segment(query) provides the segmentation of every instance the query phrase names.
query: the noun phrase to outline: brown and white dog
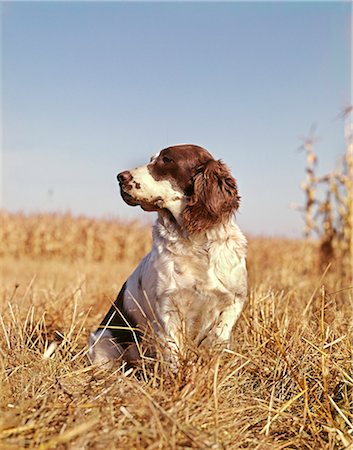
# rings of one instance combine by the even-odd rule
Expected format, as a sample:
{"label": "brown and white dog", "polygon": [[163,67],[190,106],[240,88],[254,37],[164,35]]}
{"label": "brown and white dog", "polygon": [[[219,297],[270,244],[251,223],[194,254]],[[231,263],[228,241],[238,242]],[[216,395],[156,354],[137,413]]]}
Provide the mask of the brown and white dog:
{"label": "brown and white dog", "polygon": [[225,164],[213,158],[209,152],[197,145],[179,145],[166,148],[151,158],[150,164],[123,172],[118,175],[122,199],[130,206],[140,205],[145,211],[158,211],[158,217],[153,228],[153,244],[151,252],[145,256],[123,286],[117,298],[97,330],[90,335],[89,356],[93,363],[111,363],[120,358],[130,362],[138,356],[138,338],[150,326],[163,346],[164,357],[177,367],[179,356],[185,352],[185,343],[189,338],[197,346],[218,343],[228,343],[232,329],[240,315],[247,296],[246,239],[234,221],[234,213],[239,207],[239,198],[236,183]]}

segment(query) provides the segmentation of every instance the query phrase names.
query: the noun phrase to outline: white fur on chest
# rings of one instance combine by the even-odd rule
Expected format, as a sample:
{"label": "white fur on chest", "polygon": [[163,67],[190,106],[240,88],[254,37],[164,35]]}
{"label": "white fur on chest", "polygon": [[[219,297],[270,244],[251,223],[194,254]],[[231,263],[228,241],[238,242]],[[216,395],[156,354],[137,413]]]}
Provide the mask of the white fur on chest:
{"label": "white fur on chest", "polygon": [[235,223],[231,223],[226,227],[222,226],[218,229],[193,239],[181,239],[169,234],[165,236],[160,233],[154,233],[154,244],[152,252],[154,256],[154,264],[158,270],[158,278],[160,282],[159,289],[171,292],[173,289],[197,287],[199,291],[203,290],[207,291],[216,290],[223,293],[232,292],[239,284],[239,277],[242,272],[246,272],[245,264],[246,240]]}
{"label": "white fur on chest", "polygon": [[234,224],[229,230],[221,229],[209,236],[205,236],[191,240],[156,239],[154,250],[155,254],[155,265],[158,267],[156,289],[157,310],[162,320],[168,328],[178,322],[182,321],[186,332],[194,338],[202,339],[207,331],[211,329],[213,324],[226,309],[238,303],[241,312],[246,295],[247,288],[245,258],[242,252],[245,251],[236,239],[239,230]]}
{"label": "white fur on chest", "polygon": [[[154,241],[152,250],[141,262],[127,282],[127,295],[125,304],[130,314],[141,324],[147,321],[153,323],[156,331],[167,335],[180,346],[181,329],[198,344],[203,340],[212,329],[218,326],[222,314],[228,311],[226,339],[229,337],[231,329],[241,312],[247,293],[247,279],[245,262],[246,240],[235,223],[231,223],[191,239],[181,236],[178,230],[168,227],[168,223],[157,223],[154,228]],[[219,330],[219,335],[224,331]]]}

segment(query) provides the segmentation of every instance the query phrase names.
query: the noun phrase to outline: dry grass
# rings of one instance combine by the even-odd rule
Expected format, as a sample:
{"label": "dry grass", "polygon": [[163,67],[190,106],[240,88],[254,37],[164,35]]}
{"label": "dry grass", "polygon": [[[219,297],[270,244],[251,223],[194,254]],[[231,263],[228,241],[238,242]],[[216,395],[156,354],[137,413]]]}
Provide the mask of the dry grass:
{"label": "dry grass", "polygon": [[88,332],[97,326],[123,281],[149,246],[149,232],[138,227],[113,221],[95,221],[67,216],[40,216],[28,217],[3,213],[0,218],[2,223],[1,260],[2,268],[0,334],[0,449],[179,449],[190,448],[279,450],[284,449],[353,449],[352,309],[352,282],[328,268],[325,274],[314,271],[314,243],[273,239],[251,239],[249,251],[250,296],[248,306],[236,327],[230,351],[202,355],[192,360],[175,376],[157,362],[147,362],[139,376],[119,370],[106,373],[87,364],[85,351]]}

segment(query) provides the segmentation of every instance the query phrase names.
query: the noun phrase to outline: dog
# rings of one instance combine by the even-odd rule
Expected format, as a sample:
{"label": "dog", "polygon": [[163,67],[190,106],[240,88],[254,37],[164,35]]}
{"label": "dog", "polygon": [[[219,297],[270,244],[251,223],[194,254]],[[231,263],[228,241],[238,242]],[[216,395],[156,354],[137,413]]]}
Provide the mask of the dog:
{"label": "dog", "polygon": [[93,364],[115,364],[119,359],[134,364],[139,358],[139,343],[141,335],[152,332],[161,345],[164,358],[177,368],[188,342],[192,342],[196,347],[229,343],[232,330],[242,311],[247,297],[247,276],[246,263],[247,241],[234,219],[240,200],[236,182],[226,165],[220,160],[215,160],[208,151],[198,145],[184,144],[165,148],[152,157],[147,165],[117,174],[122,199],[130,206],[140,206],[143,210],[157,212],[158,216],[153,228],[153,248],[142,260],[123,286],[115,302],[111,307],[98,329],[90,335],[88,355]]}

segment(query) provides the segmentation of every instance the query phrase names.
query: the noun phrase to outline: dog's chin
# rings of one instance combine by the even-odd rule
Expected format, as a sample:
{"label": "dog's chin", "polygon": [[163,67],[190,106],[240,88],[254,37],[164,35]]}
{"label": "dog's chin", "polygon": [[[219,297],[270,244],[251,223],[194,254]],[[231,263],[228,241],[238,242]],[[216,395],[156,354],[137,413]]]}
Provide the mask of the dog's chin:
{"label": "dog's chin", "polygon": [[151,204],[147,202],[141,202],[139,205],[144,211],[155,212],[161,210],[155,205]]}
{"label": "dog's chin", "polygon": [[120,190],[121,192],[121,196],[124,201],[130,206],[138,206],[139,204],[136,199],[126,192],[121,188]]}
{"label": "dog's chin", "polygon": [[124,201],[130,206],[139,206],[145,211],[157,211],[161,209],[155,204],[149,202],[145,200],[139,200],[135,198],[126,192],[122,189],[121,190],[121,195]]}

